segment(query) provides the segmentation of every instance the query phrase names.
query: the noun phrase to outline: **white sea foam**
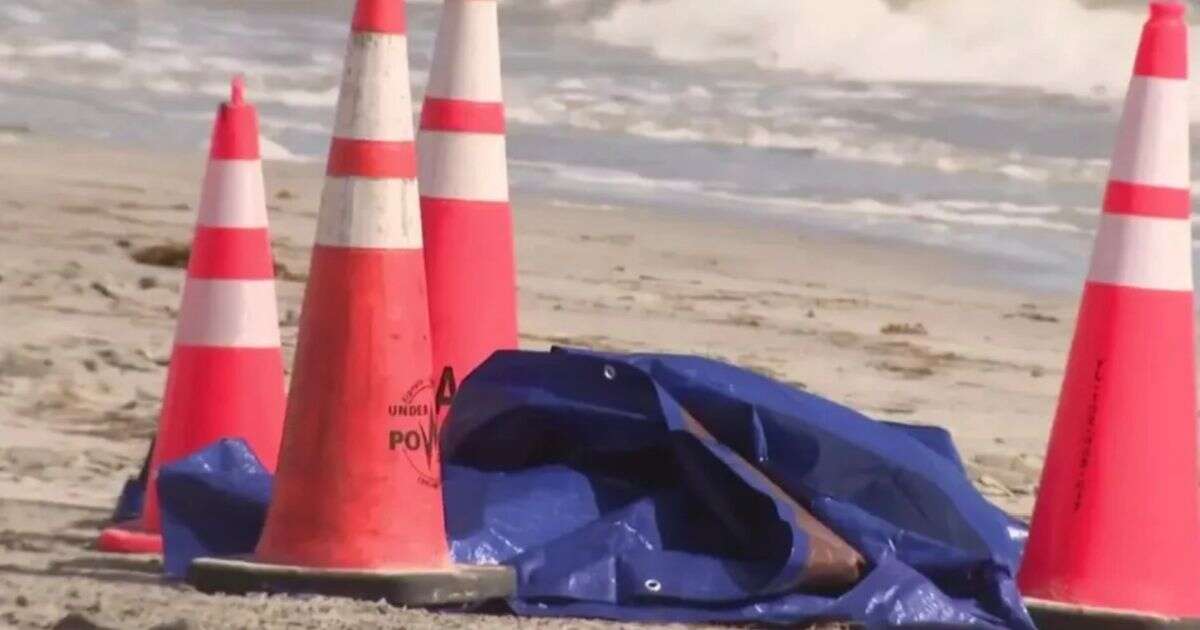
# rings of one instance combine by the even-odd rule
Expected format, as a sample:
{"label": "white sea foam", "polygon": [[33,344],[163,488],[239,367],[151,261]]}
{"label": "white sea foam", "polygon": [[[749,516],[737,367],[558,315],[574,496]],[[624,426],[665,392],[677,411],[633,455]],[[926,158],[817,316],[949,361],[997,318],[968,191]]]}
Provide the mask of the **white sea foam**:
{"label": "white sea foam", "polygon": [[1043,182],[1049,180],[1049,173],[1044,170],[1031,168],[1027,166],[1018,164],[1005,164],[997,169],[998,172],[1012,179],[1018,180]]}
{"label": "white sea foam", "polygon": [[544,126],[550,124],[550,120],[537,109],[533,107],[523,106],[520,107],[506,106],[506,119],[510,125],[514,123],[533,126]]}
{"label": "white sea foam", "polygon": [[[745,0],[697,4],[695,0],[618,0],[608,14],[591,22],[593,35],[611,44],[648,48],[664,59],[699,62],[725,60],[749,61],[763,68],[801,70],[823,76],[866,81],[901,82],[957,82],[1030,86],[1056,92],[1119,95],[1124,91],[1144,16],[1139,10],[1090,8],[1074,0],[914,0],[902,4],[875,0],[832,2],[828,0]],[[1193,50],[1200,50],[1200,35],[1193,31]]]}
{"label": "white sea foam", "polygon": [[629,194],[654,196],[655,191],[697,196],[718,203],[747,210],[784,216],[825,215],[855,216],[869,223],[894,220],[920,223],[931,229],[944,230],[956,225],[989,228],[1022,228],[1074,234],[1087,232],[1069,217],[1094,217],[1098,210],[1094,208],[1071,208],[1048,204],[1025,204],[958,199],[932,200],[919,199],[893,202],[869,198],[841,200],[826,200],[803,197],[760,196],[708,189],[700,182],[686,180],[649,178],[632,172],[531,161],[514,160],[511,165],[520,171],[542,173],[566,184],[578,185],[609,190],[611,195]]}
{"label": "white sea foam", "polygon": [[4,7],[0,7],[0,15],[14,22],[27,25],[33,25],[43,23],[45,19],[42,13],[19,4],[16,4]]}
{"label": "white sea foam", "polygon": [[640,95],[640,91],[631,89],[619,97],[598,90],[595,98],[577,99],[570,94],[544,93],[529,100],[523,90],[514,90],[509,101],[508,118],[511,123],[533,126],[558,126],[590,131],[611,131],[662,142],[708,144],[806,152],[822,158],[892,166],[926,168],[946,173],[985,173],[1018,181],[1043,182],[1051,180],[1097,182],[1102,180],[1108,161],[1099,161],[1095,167],[1088,161],[1032,155],[1017,155],[968,149],[933,139],[885,131],[872,124],[830,116],[805,117],[797,107],[768,109],[732,104],[733,118],[724,111],[714,112],[704,109],[683,116],[675,109],[668,110],[656,104],[641,106],[629,104],[638,100],[624,94]]}
{"label": "white sea foam", "polygon": [[68,40],[36,45],[17,52],[29,58],[54,59],[67,59],[98,62],[116,62],[125,58],[125,54],[106,43],[97,41]]}
{"label": "white sea foam", "polygon": [[190,73],[204,69],[204,63],[202,59],[197,59],[194,53],[176,52],[156,52],[152,54],[143,54],[135,56],[129,59],[127,67],[136,72],[151,76],[161,76],[170,73]]}
{"label": "white sea foam", "polygon": [[700,182],[686,180],[649,178],[632,172],[613,169],[566,165],[561,163],[520,160],[509,160],[512,166],[549,174],[564,182],[593,186],[601,189],[610,188],[645,191],[658,190],[680,193],[702,193],[704,189]]}
{"label": "white sea foam", "polygon": [[166,77],[160,77],[143,82],[143,87],[152,92],[158,94],[165,94],[174,95],[187,94],[192,90],[191,86],[181,81]]}
{"label": "white sea foam", "polygon": [[298,155],[282,145],[266,137],[260,137],[260,150],[262,159],[270,161],[303,162],[312,162],[317,160],[317,158],[309,156]]}
{"label": "white sea foam", "polygon": [[1066,233],[1080,233],[1084,231],[1079,226],[1061,219],[1065,213],[1063,208],[1051,206],[1022,206],[1010,203],[991,204],[953,200],[918,200],[902,203],[890,203],[875,199],[865,198],[834,202],[817,201],[795,198],[778,198],[762,199],[731,196],[731,199],[774,213],[793,214],[800,212],[858,215],[870,219],[896,219],[922,222],[945,228],[954,225],[995,228],[1018,228],[1035,229]]}
{"label": "white sea foam", "polygon": [[337,86],[324,90],[318,90],[310,91],[294,89],[267,89],[256,100],[266,103],[276,103],[295,108],[330,108],[336,104],[338,93]]}
{"label": "white sea foam", "polygon": [[559,81],[555,85],[555,87],[560,90],[578,90],[582,91],[587,89],[587,84],[582,79],[576,78],[566,78]]}
{"label": "white sea foam", "polygon": [[633,135],[651,139],[675,142],[705,142],[710,140],[706,134],[696,129],[685,127],[666,127],[654,121],[648,120],[643,120],[633,124],[625,129],[626,133]]}
{"label": "white sea foam", "polygon": [[150,35],[143,35],[138,38],[137,44],[142,48],[160,50],[179,50],[183,45],[175,38]]}

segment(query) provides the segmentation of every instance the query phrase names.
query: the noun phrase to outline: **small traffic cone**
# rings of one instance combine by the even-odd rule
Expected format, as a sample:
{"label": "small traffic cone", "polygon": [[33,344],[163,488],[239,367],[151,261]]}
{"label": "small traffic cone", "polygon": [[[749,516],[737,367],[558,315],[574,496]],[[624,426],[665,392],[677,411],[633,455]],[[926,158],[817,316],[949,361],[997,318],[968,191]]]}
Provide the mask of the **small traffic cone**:
{"label": "small traffic cone", "polygon": [[421,120],[419,143],[422,222],[424,229],[437,408],[443,414],[460,381],[496,350],[517,348],[518,335],[512,212],[509,205],[504,110],[502,95],[497,0],[445,0]]}
{"label": "small traffic cone", "polygon": [[403,0],[359,0],[355,11],[302,316],[279,468],[263,532],[252,560],[199,559],[192,564],[188,579],[201,590],[218,592],[296,591],[387,600],[400,605],[435,605],[507,597],[516,585],[512,570],[502,567],[456,567],[450,563],[440,484],[439,429],[431,386],[431,353]]}
{"label": "small traffic cone", "polygon": [[1066,627],[1072,623],[1100,623],[1106,628],[1200,617],[1200,502],[1198,492],[1190,210],[1187,32],[1182,4],[1153,1],[1137,59],[1116,146],[1105,202],[1019,581],[1031,612],[1043,627]]}
{"label": "small traffic cone", "polygon": [[206,172],[156,440],[152,452],[142,514],[139,519],[103,530],[97,545],[103,551],[131,553],[159,553],[163,548],[156,482],[160,466],[189,455],[222,438],[243,437],[267,467],[274,470],[282,429],[285,391],[274,276],[260,156],[257,113],[244,99],[241,78],[234,80],[231,101],[221,105],[214,128],[209,163]]}

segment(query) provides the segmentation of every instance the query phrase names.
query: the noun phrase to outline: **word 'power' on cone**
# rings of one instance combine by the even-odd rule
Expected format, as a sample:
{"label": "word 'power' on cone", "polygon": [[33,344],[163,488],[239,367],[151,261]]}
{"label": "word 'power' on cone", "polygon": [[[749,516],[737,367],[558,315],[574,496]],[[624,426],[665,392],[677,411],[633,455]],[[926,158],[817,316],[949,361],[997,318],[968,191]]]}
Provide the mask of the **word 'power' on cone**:
{"label": "word 'power' on cone", "polygon": [[502,95],[497,0],[445,0],[421,120],[421,131],[418,139],[422,214],[438,412],[442,413],[461,380],[497,350],[517,348],[518,335],[512,212],[509,205],[504,110]]}
{"label": "word 'power' on cone", "polygon": [[285,387],[271,249],[259,148],[257,111],[244,100],[241,78],[234,80],[231,101],[221,105],[215,126],[179,315],[156,441],[151,457],[142,518],[104,530],[98,542],[99,549],[112,552],[145,553],[161,552],[162,546],[157,481],[160,466],[189,455],[222,438],[244,438],[267,468],[273,471],[279,452],[284,413]]}
{"label": "word 'power' on cone", "polygon": [[1101,614],[1105,628],[1146,616],[1169,619],[1200,618],[1200,506],[1198,502],[1196,406],[1194,372],[1187,62],[1187,32],[1181,4],[1154,2],[1144,32],[1120,130],[1088,280],[1084,293],[1019,583],[1042,627],[1064,627],[1068,621]]}
{"label": "word 'power' on cone", "polygon": [[440,483],[439,433],[431,380],[431,353],[403,0],[359,0],[353,21],[300,329],[279,468],[262,537],[252,560],[199,559],[192,564],[188,579],[201,590],[223,592],[273,591],[304,592],[387,600],[401,605],[436,605],[506,597],[516,585],[512,570],[502,567],[458,567],[450,564]]}

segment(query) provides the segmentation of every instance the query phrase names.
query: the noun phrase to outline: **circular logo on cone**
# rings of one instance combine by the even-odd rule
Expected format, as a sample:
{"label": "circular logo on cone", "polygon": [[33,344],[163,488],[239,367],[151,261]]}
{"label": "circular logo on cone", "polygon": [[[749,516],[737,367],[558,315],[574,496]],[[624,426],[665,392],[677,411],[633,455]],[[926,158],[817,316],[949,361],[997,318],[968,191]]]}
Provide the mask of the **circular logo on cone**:
{"label": "circular logo on cone", "polygon": [[439,454],[440,422],[437,411],[429,401],[432,390],[430,381],[418,381],[408,389],[400,402],[389,406],[389,416],[403,422],[403,426],[390,430],[389,435],[389,449],[401,452],[421,483],[435,488],[440,486],[440,458]]}

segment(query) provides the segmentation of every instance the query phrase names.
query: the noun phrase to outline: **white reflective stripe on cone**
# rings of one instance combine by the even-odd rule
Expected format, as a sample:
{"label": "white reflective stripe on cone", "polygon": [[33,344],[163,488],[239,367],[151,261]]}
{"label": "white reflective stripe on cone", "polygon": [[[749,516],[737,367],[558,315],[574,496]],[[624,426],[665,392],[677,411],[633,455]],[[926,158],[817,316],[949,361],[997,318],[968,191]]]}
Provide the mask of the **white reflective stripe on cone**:
{"label": "white reflective stripe on cone", "polygon": [[188,278],[185,284],[175,342],[182,345],[218,347],[271,348],[280,346],[275,287],[273,280],[212,280]]}
{"label": "white reflective stripe on cone", "polygon": [[1101,217],[1088,279],[1094,282],[1146,289],[1181,291],[1191,291],[1193,287],[1192,264],[1192,234],[1190,221],[1104,213]]}
{"label": "white reflective stripe on cone", "polygon": [[375,33],[353,33],[350,39],[337,108],[334,132],[334,137],[395,142],[414,140],[414,130],[408,66],[407,37],[403,35]]}
{"label": "white reflective stripe on cone", "polygon": [[1127,183],[1176,188],[1190,188],[1189,139],[1189,90],[1187,81],[1152,77],[1135,76],[1130,85],[1124,113],[1121,120],[1112,164],[1111,179]]}
{"label": "white reflective stripe on cone", "polygon": [[509,187],[507,174],[506,143],[504,135],[453,132],[421,131],[418,146],[418,153],[422,194],[427,197],[479,201],[503,202],[509,200]]}
{"label": "white reflective stripe on cone", "polygon": [[268,224],[261,162],[257,160],[213,160],[208,163],[202,190],[198,215],[198,224],[206,227],[227,228],[266,228]]}
{"label": "white reflective stripe on cone", "polygon": [[493,0],[447,0],[444,5],[440,28],[436,40],[434,58],[438,64],[432,69],[426,93],[427,97],[497,103],[502,101],[497,16],[497,3]]}
{"label": "white reflective stripe on cone", "polygon": [[394,249],[419,249],[423,246],[418,185],[415,179],[379,179],[355,177],[327,177],[321,200],[316,241],[321,246]]}

